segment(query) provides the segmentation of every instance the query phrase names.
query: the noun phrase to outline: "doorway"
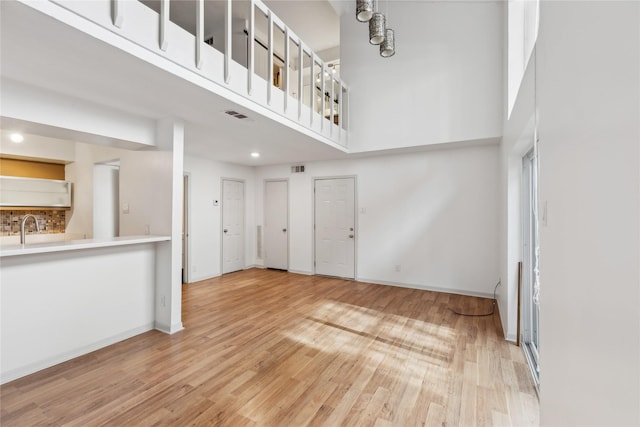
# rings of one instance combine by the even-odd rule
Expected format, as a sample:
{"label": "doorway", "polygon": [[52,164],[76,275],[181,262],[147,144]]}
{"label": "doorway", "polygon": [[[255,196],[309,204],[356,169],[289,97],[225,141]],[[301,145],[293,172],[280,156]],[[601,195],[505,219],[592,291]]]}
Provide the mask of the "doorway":
{"label": "doorway", "polygon": [[539,275],[538,208],[538,172],[537,157],[533,149],[523,157],[523,189],[522,193],[523,231],[523,263],[521,304],[522,308],[521,317],[522,328],[521,333],[521,341],[536,384],[539,384],[539,336],[540,290]]}
{"label": "doorway", "polygon": [[350,176],[345,178],[319,178],[314,180],[314,222],[315,274],[355,279],[355,242],[356,238],[355,221],[355,178]]}
{"label": "doorway", "polygon": [[95,164],[93,174],[93,239],[106,239],[119,236],[119,176],[120,164],[119,160],[116,160],[108,162]]}
{"label": "doorway", "polygon": [[222,274],[228,273],[244,269],[244,182],[239,180],[227,179],[222,179]]}
{"label": "doorway", "polygon": [[265,182],[264,213],[264,257],[265,267],[275,269],[288,270],[288,251],[289,247],[288,230],[288,180],[271,180]]}
{"label": "doorway", "polygon": [[183,200],[182,223],[182,283],[190,283],[189,262],[189,240],[190,236],[189,229],[189,209],[190,195],[189,191],[190,185],[190,175],[185,173],[183,176]]}

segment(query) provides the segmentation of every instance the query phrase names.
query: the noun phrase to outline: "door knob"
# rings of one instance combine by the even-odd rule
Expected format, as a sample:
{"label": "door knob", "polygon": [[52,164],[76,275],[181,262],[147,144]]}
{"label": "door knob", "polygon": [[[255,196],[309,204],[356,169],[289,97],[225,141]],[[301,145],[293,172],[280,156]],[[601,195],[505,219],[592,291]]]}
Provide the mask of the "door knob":
{"label": "door knob", "polygon": [[224,229],[223,232],[226,233],[228,232],[228,229]]}
{"label": "door knob", "polygon": [[288,230],[285,228],[283,228],[282,231],[285,232]]}
{"label": "door knob", "polygon": [[352,238],[354,238],[354,234],[350,234],[349,237],[350,238],[354,239]]}

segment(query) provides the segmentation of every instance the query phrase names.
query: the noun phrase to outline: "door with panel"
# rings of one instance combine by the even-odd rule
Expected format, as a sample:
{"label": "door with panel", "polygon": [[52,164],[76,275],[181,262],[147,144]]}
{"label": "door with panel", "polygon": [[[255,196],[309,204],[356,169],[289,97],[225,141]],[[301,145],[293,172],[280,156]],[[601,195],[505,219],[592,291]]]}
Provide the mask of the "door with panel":
{"label": "door with panel", "polygon": [[275,181],[266,181],[265,186],[264,209],[264,259],[266,268],[270,268],[284,270],[288,270],[288,249],[289,243],[288,234],[288,183],[285,179]]}
{"label": "door with panel", "polygon": [[236,180],[224,179],[222,181],[222,274],[228,273],[244,269],[244,182]]}
{"label": "door with panel", "polygon": [[315,262],[315,274],[332,276],[355,279],[355,241],[356,237],[355,222],[355,177],[319,179],[314,180],[314,197],[315,213],[314,218]]}

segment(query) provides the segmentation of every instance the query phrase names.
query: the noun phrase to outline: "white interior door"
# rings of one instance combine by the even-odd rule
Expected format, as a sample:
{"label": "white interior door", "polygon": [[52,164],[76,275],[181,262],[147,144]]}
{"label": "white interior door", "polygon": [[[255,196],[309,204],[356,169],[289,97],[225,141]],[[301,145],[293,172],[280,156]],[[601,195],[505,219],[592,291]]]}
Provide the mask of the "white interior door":
{"label": "white interior door", "polygon": [[338,178],[334,179],[315,179],[315,270],[316,274],[348,278],[355,278],[355,178]]}
{"label": "white interior door", "polygon": [[288,182],[283,180],[281,181],[268,181],[265,183],[264,218],[264,253],[265,267],[284,270],[288,270]]}
{"label": "white interior door", "polygon": [[244,269],[244,183],[240,181],[223,179],[222,184],[222,251],[223,256],[222,263],[222,274]]}

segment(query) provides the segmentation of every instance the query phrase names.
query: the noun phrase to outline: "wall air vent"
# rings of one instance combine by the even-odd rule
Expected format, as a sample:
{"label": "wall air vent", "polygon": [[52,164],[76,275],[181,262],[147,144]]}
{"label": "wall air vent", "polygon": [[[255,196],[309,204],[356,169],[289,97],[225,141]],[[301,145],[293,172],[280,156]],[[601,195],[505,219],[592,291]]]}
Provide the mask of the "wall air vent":
{"label": "wall air vent", "polygon": [[291,166],[291,173],[304,173],[305,171],[305,166],[303,165],[294,165],[296,166]]}
{"label": "wall air vent", "polygon": [[246,119],[249,117],[246,115],[233,110],[226,110],[225,113],[238,119]]}

